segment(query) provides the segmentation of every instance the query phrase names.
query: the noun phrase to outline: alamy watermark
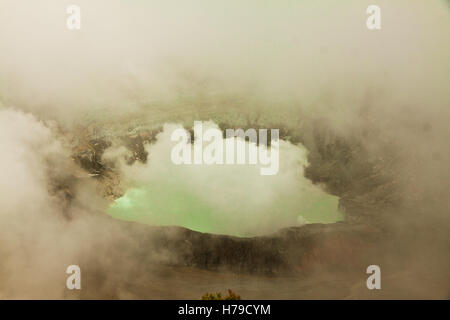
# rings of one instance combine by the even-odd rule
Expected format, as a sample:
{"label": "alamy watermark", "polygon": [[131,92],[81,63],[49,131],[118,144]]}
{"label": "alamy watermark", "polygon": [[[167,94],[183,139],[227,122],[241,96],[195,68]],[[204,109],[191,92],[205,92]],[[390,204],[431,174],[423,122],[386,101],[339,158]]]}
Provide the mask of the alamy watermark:
{"label": "alamy watermark", "polygon": [[173,131],[171,135],[171,140],[178,143],[172,148],[171,157],[172,162],[177,165],[200,165],[204,164],[209,165],[241,165],[245,164],[256,165],[261,165],[260,172],[261,175],[274,175],[278,173],[279,169],[279,129],[270,129],[270,147],[268,143],[268,129],[248,129],[245,131],[242,129],[225,129],[225,138],[223,138],[223,131],[217,128],[204,128],[202,121],[194,121],[194,141],[191,145],[191,135],[184,128],[179,128]]}
{"label": "alamy watermark", "polygon": [[381,28],[381,10],[379,6],[375,5],[371,5],[367,7],[366,12],[366,13],[371,15],[367,18],[366,25],[369,30],[380,30]]}
{"label": "alamy watermark", "polygon": [[[69,30],[81,30],[81,8],[77,5],[68,5],[65,12],[69,15],[66,23]],[[369,5],[366,10],[366,14],[370,15],[366,21],[366,25],[369,30],[381,30],[381,8],[377,5]]]}
{"label": "alamy watermark", "polygon": [[75,5],[69,5],[66,9],[66,13],[69,15],[67,19],[66,25],[69,30],[80,30],[81,28],[81,9],[79,6]]}
{"label": "alamy watermark", "polygon": [[371,274],[368,278],[366,282],[366,285],[369,290],[377,289],[381,289],[381,270],[379,266],[377,265],[371,265],[367,267],[366,272],[367,274]]}
{"label": "alamy watermark", "polygon": [[67,289],[72,290],[76,289],[79,290],[81,289],[81,270],[79,266],[77,265],[71,265],[67,267],[66,272],[66,273],[71,275],[66,279],[66,285]]}

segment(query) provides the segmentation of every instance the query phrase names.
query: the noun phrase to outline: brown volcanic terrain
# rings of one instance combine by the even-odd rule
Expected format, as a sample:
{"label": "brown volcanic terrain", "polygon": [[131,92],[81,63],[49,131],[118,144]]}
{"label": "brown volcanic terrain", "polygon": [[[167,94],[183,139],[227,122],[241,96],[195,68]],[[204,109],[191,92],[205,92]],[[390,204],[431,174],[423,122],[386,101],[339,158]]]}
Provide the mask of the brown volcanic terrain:
{"label": "brown volcanic terrain", "polygon": [[[91,251],[100,250],[99,256],[109,256],[108,261],[86,260],[81,266],[84,271],[85,286],[78,298],[119,298],[196,299],[208,291],[221,291],[231,288],[245,298],[289,299],[346,298],[447,298],[450,277],[447,269],[448,257],[441,254],[449,243],[444,223],[437,228],[435,219],[443,209],[440,202],[429,201],[430,208],[435,205],[434,215],[429,215],[428,226],[420,216],[425,199],[413,193],[407,193],[402,186],[409,177],[397,174],[400,154],[385,144],[383,156],[370,158],[357,138],[341,138],[319,124],[307,135],[297,135],[287,129],[282,133],[292,141],[302,141],[310,150],[309,159],[311,164],[304,174],[314,182],[323,184],[327,191],[340,197],[340,209],[346,213],[346,221],[332,224],[316,224],[287,228],[266,236],[246,238],[201,233],[178,227],[155,227],[116,220],[102,216],[98,229],[112,225],[121,230],[121,234],[112,247],[89,248]],[[102,162],[101,154],[110,143],[101,139],[86,139],[89,148],[75,148],[74,159],[97,180],[104,196],[114,198],[121,195],[114,167]],[[154,132],[146,130],[119,138],[134,155],[128,162],[148,160],[142,144],[154,142]],[[366,288],[366,267],[372,264],[380,265],[382,272],[382,291],[371,291]],[[430,240],[434,247],[429,247]]]}

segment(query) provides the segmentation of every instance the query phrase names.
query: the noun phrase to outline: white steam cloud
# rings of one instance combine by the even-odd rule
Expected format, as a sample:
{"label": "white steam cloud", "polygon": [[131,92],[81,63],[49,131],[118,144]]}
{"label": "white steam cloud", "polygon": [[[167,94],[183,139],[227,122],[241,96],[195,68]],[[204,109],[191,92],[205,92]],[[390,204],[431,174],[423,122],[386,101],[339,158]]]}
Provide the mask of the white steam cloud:
{"label": "white steam cloud", "polygon": [[[146,146],[150,157],[146,164],[136,163],[132,166],[126,165],[124,160],[121,161],[122,182],[129,189],[123,198],[118,199],[109,211],[115,217],[152,224],[169,225],[180,225],[200,231],[245,236],[261,235],[277,231],[283,227],[294,226],[308,222],[334,222],[340,218],[338,211],[338,198],[327,194],[320,188],[304,177],[304,169],[307,165],[307,150],[301,145],[295,145],[280,139],[280,171],[272,176],[262,176],[260,172],[261,164],[229,165],[214,164],[210,165],[175,165],[171,159],[171,150],[177,144],[171,140],[172,132],[183,127],[167,124],[158,136],[155,144]],[[112,149],[105,154],[105,158],[110,159],[120,153]],[[203,129],[218,128],[213,122],[203,124]]]}

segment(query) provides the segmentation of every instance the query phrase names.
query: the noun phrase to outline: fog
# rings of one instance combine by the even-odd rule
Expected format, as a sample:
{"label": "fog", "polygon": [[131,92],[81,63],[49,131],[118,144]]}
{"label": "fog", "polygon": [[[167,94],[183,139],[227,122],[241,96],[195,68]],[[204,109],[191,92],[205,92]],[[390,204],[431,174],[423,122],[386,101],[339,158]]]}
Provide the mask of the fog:
{"label": "fog", "polygon": [[[328,214],[337,215],[337,198],[346,196],[332,190],[330,180],[314,184],[303,175],[308,166],[314,171],[320,147],[313,138],[317,122],[325,126],[328,137],[354,142],[361,147],[360,162],[368,163],[392,156],[396,164],[389,167],[389,175],[395,185],[396,207],[368,214],[379,218],[378,223],[398,236],[403,265],[427,267],[441,280],[448,269],[450,173],[449,169],[450,69],[450,25],[448,1],[376,1],[382,11],[382,30],[372,31],[366,28],[366,8],[372,1],[268,1],[263,4],[259,1],[190,1],[112,1],[0,0],[0,146],[2,150],[0,184],[0,298],[65,297],[65,266],[92,259],[98,262],[111,281],[99,295],[106,296],[117,276],[106,271],[116,258],[103,259],[101,247],[118,259],[122,253],[113,246],[129,234],[107,218],[108,212],[113,215],[114,203],[99,193],[97,180],[91,179],[73,160],[73,149],[67,136],[77,125],[95,122],[114,131],[137,119],[155,127],[182,125],[190,129],[194,120],[211,120],[231,127],[252,126],[286,128],[300,135],[300,142],[288,136],[281,138],[287,151],[279,156],[283,165],[278,175],[267,179],[253,174],[254,167],[227,172],[230,168],[178,169],[168,177],[166,130],[160,134],[156,142],[144,146],[150,155],[146,163],[124,164],[115,144],[106,153],[115,164],[124,195],[136,188],[154,192],[155,185],[166,184],[150,200],[159,198],[161,207],[167,209],[181,195],[169,189],[188,189],[196,194],[192,209],[201,212],[203,203],[220,218],[212,219],[205,231],[241,235],[270,233],[281,227],[303,224],[299,214],[308,221],[314,221],[311,193],[329,204]],[[71,31],[66,28],[66,6],[77,3],[81,9],[81,30]],[[117,217],[153,224],[146,197],[133,212],[139,218]],[[162,224],[173,224],[196,228],[189,221],[194,215],[164,220]],[[239,222],[240,210],[249,216],[237,232],[232,226]],[[116,286],[119,298],[134,295]],[[134,270],[136,260],[130,259],[126,266]],[[168,260],[172,254],[168,253],[154,259]],[[239,187],[230,192],[230,183]],[[212,182],[215,189],[204,189]],[[165,202],[157,195],[168,195]]]}

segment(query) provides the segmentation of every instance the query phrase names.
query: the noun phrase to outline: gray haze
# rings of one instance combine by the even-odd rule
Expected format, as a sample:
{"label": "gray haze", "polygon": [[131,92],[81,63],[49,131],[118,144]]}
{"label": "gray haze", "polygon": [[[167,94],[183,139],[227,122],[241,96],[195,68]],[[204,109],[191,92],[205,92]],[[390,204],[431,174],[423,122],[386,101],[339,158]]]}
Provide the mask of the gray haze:
{"label": "gray haze", "polygon": [[[80,31],[67,31],[65,7],[74,2],[49,0],[0,0],[0,146],[2,150],[0,185],[0,298],[65,298],[65,267],[78,261],[95,261],[107,278],[100,296],[107,297],[110,290],[116,290],[119,298],[135,297],[125,289],[113,286],[120,274],[107,271],[123,253],[115,247],[128,233],[105,217],[109,202],[98,194],[95,181],[87,178],[75,179],[81,170],[72,162],[70,144],[65,134],[87,119],[105,123],[125,123],[131,119],[143,119],[156,127],[168,122],[190,123],[201,119],[225,122],[230,125],[282,126],[301,133],[303,145],[314,155],[318,147],[312,138],[316,123],[323,123],[334,137],[354,140],[363,147],[362,162],[369,162],[383,158],[387,149],[397,162],[390,173],[399,196],[397,208],[380,212],[378,223],[398,236],[403,265],[432,272],[439,279],[448,279],[450,235],[449,231],[450,157],[449,139],[450,101],[450,23],[448,1],[377,1],[382,10],[382,30],[367,31],[365,10],[372,1],[268,1],[263,4],[259,1],[197,1],[182,4],[178,1],[126,1],[80,0],[75,2],[81,7],[82,27]],[[144,271],[135,265],[136,257],[128,259],[123,269]],[[154,254],[154,261],[171,261],[171,253]],[[424,284],[431,296],[445,297],[445,293]],[[70,180],[71,200],[60,189]],[[139,247],[139,235],[131,247]]]}

